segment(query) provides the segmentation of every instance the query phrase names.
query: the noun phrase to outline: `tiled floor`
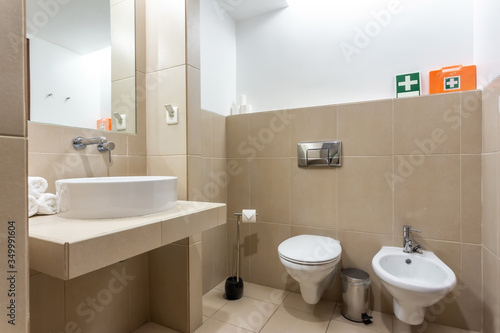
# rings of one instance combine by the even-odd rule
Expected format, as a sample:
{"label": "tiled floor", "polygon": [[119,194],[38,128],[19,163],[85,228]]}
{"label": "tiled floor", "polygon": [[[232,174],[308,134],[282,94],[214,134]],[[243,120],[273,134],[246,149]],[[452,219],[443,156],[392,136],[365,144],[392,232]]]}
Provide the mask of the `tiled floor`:
{"label": "tiled floor", "polygon": [[[322,301],[313,306],[304,302],[300,294],[284,291],[245,282],[245,288],[244,297],[236,301],[228,301],[223,298],[224,290],[224,283],[221,283],[203,297],[203,306],[204,324],[194,333],[249,333],[253,332],[266,333],[354,333],[402,333],[404,329],[400,328],[400,322],[393,315],[372,311],[373,323],[369,325],[354,323],[344,318],[340,313],[341,305],[333,302]],[[463,330],[429,323],[426,330],[420,330],[418,326],[413,328],[412,333],[467,333]]]}
{"label": "tiled floor", "polygon": [[[373,311],[371,314],[373,323],[369,325],[354,323],[344,318],[340,312],[341,308],[339,304],[332,302],[322,301],[313,306],[305,303],[300,294],[293,293],[245,282],[244,296],[240,300],[232,301],[224,299],[224,284],[223,282],[203,296],[203,325],[194,333],[334,333],[402,333],[406,330],[400,326],[401,322],[391,315]],[[412,333],[469,333],[469,331],[428,323],[426,330],[418,326],[412,328]],[[133,333],[174,333],[176,332],[152,323],[148,323]]]}

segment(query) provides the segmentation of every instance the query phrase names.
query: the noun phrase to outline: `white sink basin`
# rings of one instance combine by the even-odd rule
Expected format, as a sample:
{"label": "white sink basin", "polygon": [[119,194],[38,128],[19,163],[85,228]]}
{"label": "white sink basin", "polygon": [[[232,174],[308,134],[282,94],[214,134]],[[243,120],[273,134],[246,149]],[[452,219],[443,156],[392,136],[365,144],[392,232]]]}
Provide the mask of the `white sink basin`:
{"label": "white sink basin", "polygon": [[425,312],[425,308],[434,304],[439,301],[456,286],[457,281],[455,275],[451,269],[436,256],[433,252],[425,251],[421,254],[417,253],[407,253],[403,252],[403,248],[393,247],[383,247],[374,257],[372,261],[372,266],[376,274],[393,297],[393,302],[395,315],[402,321],[408,324],[417,325],[423,323]]}
{"label": "white sink basin", "polygon": [[60,217],[77,219],[108,218],[115,218],[147,215],[166,211],[175,207],[177,199],[177,177],[161,176],[137,176],[135,177],[105,177],[83,178],[63,179],[55,181],[58,206],[57,212]]}

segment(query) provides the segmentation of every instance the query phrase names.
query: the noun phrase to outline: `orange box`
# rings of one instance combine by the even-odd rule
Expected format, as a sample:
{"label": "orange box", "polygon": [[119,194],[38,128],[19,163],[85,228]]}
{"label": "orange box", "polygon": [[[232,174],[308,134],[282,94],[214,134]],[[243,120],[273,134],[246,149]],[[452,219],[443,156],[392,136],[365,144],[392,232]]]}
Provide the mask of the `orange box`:
{"label": "orange box", "polygon": [[467,66],[457,65],[455,66],[444,67],[440,70],[430,71],[429,76],[429,93],[431,94],[461,91],[476,89],[476,65]]}
{"label": "orange box", "polygon": [[112,131],[111,130],[111,118],[102,118],[97,120],[97,129],[102,130]]}

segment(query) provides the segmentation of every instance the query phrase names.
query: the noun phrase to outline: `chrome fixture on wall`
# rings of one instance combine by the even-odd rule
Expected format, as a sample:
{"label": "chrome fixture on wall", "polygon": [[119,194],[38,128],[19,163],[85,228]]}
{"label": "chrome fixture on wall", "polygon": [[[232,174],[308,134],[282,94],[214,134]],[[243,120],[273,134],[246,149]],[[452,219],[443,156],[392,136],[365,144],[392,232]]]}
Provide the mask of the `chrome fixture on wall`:
{"label": "chrome fixture on wall", "polygon": [[341,167],[341,141],[321,141],[319,142],[299,142],[297,145],[297,150],[298,166],[301,167],[317,166],[328,167]]}
{"label": "chrome fixture on wall", "polygon": [[115,149],[115,143],[111,141],[107,141],[107,137],[101,137],[91,138],[87,139],[81,136],[78,136],[73,139],[73,147],[77,150],[81,150],[85,149],[87,145],[92,145],[97,144],[98,151],[103,152],[109,152],[109,163],[112,163],[111,156],[111,151]]}

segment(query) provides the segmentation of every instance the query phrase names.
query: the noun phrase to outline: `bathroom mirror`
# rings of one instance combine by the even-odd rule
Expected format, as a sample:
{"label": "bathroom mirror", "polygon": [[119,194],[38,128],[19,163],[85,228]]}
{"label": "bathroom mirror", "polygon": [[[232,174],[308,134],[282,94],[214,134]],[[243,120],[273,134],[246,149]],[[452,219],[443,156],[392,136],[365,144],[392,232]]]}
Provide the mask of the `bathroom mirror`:
{"label": "bathroom mirror", "polygon": [[99,129],[122,133],[136,133],[135,34],[135,0],[56,0],[50,1],[26,0],[26,28],[28,43],[29,71],[29,121],[84,128]]}

